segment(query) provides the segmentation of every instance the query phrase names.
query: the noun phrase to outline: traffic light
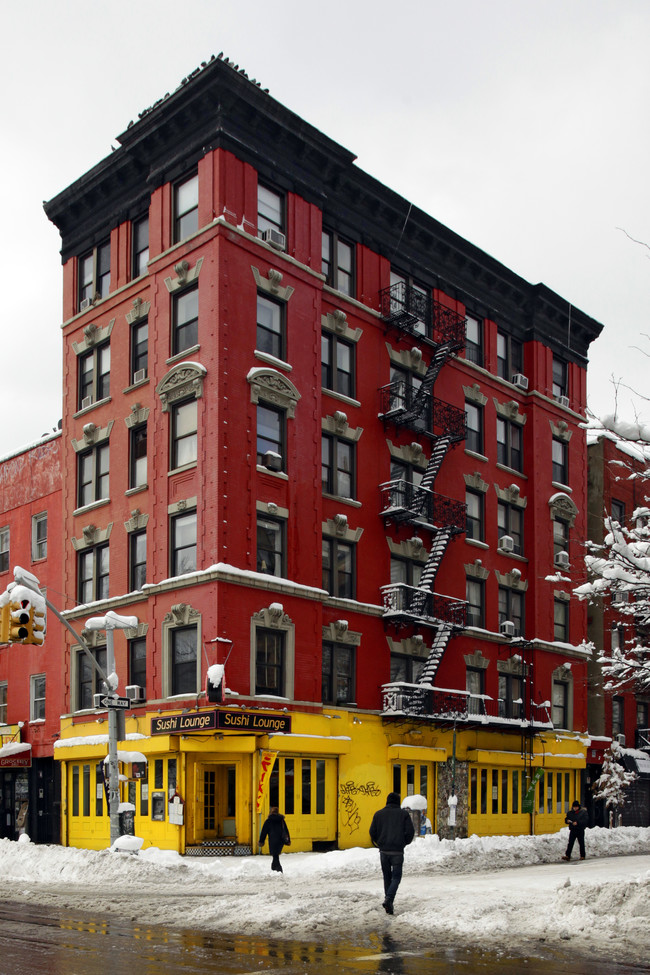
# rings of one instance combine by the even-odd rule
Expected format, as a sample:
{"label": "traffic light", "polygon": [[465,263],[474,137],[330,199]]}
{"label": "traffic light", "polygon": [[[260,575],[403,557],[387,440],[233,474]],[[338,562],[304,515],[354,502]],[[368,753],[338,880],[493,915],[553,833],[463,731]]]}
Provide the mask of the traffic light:
{"label": "traffic light", "polygon": [[4,623],[4,611],[8,608],[8,622],[5,642],[42,645],[44,641],[45,623],[45,612],[37,612],[29,599],[23,598],[19,601],[9,603],[8,607],[2,607]]}
{"label": "traffic light", "polygon": [[9,626],[10,608],[8,603],[0,607],[0,644],[7,644],[9,641]]}

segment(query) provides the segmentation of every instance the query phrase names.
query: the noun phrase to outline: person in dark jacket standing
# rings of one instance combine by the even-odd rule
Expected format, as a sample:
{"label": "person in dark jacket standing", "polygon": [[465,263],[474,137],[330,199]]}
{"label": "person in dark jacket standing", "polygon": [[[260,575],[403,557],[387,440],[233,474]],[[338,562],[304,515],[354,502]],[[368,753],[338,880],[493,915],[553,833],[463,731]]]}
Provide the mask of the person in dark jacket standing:
{"label": "person in dark jacket standing", "polygon": [[285,819],[279,812],[277,807],[271,807],[269,815],[263,824],[259,839],[260,848],[264,843],[268,836],[269,851],[272,857],[271,870],[281,872],[283,872],[279,857],[285,845],[290,845],[290,834]]}
{"label": "person in dark jacket standing", "polygon": [[587,809],[576,800],[572,805],[572,809],[566,814],[565,821],[569,826],[569,839],[565,855],[561,856],[563,860],[568,861],[571,859],[572,850],[576,840],[578,841],[581,861],[585,859],[585,850],[584,835],[589,819]]}
{"label": "person in dark jacket standing", "polygon": [[380,851],[380,860],[383,876],[385,897],[382,905],[388,914],[393,914],[393,902],[402,877],[405,847],[412,842],[414,835],[414,827],[409,811],[400,807],[400,796],[392,791],[387,797],[386,806],[374,814],[369,831],[372,842]]}

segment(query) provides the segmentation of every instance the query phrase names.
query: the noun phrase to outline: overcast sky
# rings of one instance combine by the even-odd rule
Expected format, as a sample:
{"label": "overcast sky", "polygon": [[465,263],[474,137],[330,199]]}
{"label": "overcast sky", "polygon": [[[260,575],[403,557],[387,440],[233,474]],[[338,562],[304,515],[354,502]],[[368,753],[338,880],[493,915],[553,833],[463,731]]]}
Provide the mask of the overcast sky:
{"label": "overcast sky", "polygon": [[[177,85],[197,65],[222,51],[270,90],[271,95],[357,155],[359,166],[533,283],[541,281],[606,327],[591,351],[589,405],[598,416],[613,411],[612,375],[643,392],[650,363],[636,348],[650,349],[647,297],[650,274],[650,249],[627,238],[650,242],[649,158],[650,4],[647,0],[469,0],[329,0],[320,4],[296,0],[109,0],[0,0],[3,163],[1,255],[5,350],[0,388],[0,457],[54,429],[61,414],[61,273],[58,231],[47,221],[41,205],[109,154],[131,119]],[[634,408],[627,393],[619,393],[619,411],[631,416]]]}

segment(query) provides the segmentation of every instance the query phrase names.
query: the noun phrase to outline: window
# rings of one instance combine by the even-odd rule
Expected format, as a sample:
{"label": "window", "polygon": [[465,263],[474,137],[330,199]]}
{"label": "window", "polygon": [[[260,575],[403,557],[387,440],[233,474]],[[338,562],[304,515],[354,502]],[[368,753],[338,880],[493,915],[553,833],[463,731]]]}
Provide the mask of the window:
{"label": "window", "polygon": [[323,704],[348,705],[355,702],[355,647],[328,642],[323,644],[322,651],[322,700]]}
{"label": "window", "polygon": [[84,409],[94,403],[106,398],[110,395],[110,345],[106,343],[78,356],[78,392],[77,409]]}
{"label": "window", "polygon": [[147,541],[145,531],[130,533],[129,540],[129,585],[130,591],[138,591],[142,589],[146,581]]}
{"label": "window", "polygon": [[511,382],[514,375],[523,373],[523,346],[521,342],[513,337],[501,332],[497,332],[497,376]]}
{"label": "window", "polygon": [[180,354],[198,345],[198,287],[193,287],[172,296],[172,355]]}
{"label": "window", "polygon": [[170,692],[172,696],[182,694],[194,694],[198,691],[197,666],[198,657],[197,646],[197,626],[187,626],[170,629]]}
{"label": "window", "polygon": [[432,432],[432,398],[429,392],[425,395],[421,394],[418,401],[418,396],[422,383],[422,378],[409,370],[406,370],[395,365],[391,365],[390,374],[390,382],[391,396],[389,406],[389,410],[406,410],[409,414],[408,427],[417,431]]}
{"label": "window", "polygon": [[506,621],[510,621],[514,624],[516,636],[524,636],[524,598],[522,593],[513,590],[505,587],[499,587],[498,599],[499,619],[499,625]]}
{"label": "window", "polygon": [[469,695],[467,703],[468,714],[479,714],[483,712],[484,705],[482,698],[485,692],[485,673],[483,669],[478,668],[466,667],[466,689]]}
{"label": "window", "polygon": [[568,684],[564,681],[554,680],[552,687],[552,722],[554,727],[559,728],[568,728]]}
{"label": "window", "polygon": [[284,577],[286,573],[285,564],[285,544],[284,540],[285,528],[284,522],[264,516],[258,514],[257,521],[257,571],[274,576]]}
{"label": "window", "polygon": [[498,417],[497,422],[497,462],[516,471],[522,471],[523,467],[522,440],[522,429],[516,424]]}
{"label": "window", "polygon": [[257,463],[279,472],[284,470],[285,446],[285,414],[283,410],[263,405],[257,405]]}
{"label": "window", "polygon": [[47,557],[48,512],[42,512],[32,517],[32,561],[43,559]]}
{"label": "window", "polygon": [[322,538],[322,587],[334,597],[355,599],[355,549],[354,545],[335,538]]}
{"label": "window", "polygon": [[135,685],[146,689],[146,637],[139,637],[128,641],[128,678],[127,683],[131,685]]}
{"label": "window", "polygon": [[618,500],[612,498],[610,507],[611,519],[616,522],[621,526],[625,526],[625,504]]}
{"label": "window", "polygon": [[390,678],[391,682],[400,683],[417,683],[425,663],[426,659],[401,654],[391,653],[390,658]]}
{"label": "window", "polygon": [[644,729],[648,729],[648,704],[649,703],[637,700],[636,705],[636,724],[637,728]]}
{"label": "window", "polygon": [[108,598],[109,592],[109,546],[107,543],[78,552],[78,602],[83,604]]}
{"label": "window", "polygon": [[619,696],[614,696],[612,699],[612,737],[616,737],[618,735],[624,735],[625,730],[624,725],[624,699]]}
{"label": "window", "polygon": [[35,675],[30,677],[30,721],[45,720],[46,674]]}
{"label": "window", "polygon": [[139,277],[147,272],[147,266],[149,258],[149,217],[146,215],[132,222],[132,274],[133,278]]}
{"label": "window", "polygon": [[391,485],[388,501],[391,507],[401,508],[417,513],[423,521],[430,523],[433,517],[432,513],[433,497],[431,491],[421,487],[423,471],[411,464],[392,458],[390,471]]}
{"label": "window", "polygon": [[144,486],[147,482],[147,425],[143,424],[133,428],[129,432],[130,447],[129,466],[129,489]]}
{"label": "window", "polygon": [[[77,670],[76,693],[76,710],[85,710],[93,708],[93,696],[103,690],[102,682],[98,672],[84,650],[79,650],[76,656]],[[88,650],[102,670],[106,673],[106,647],[99,647]]]}
{"label": "window", "polygon": [[498,502],[497,514],[498,526],[498,536],[499,540],[505,536],[512,538],[513,544],[512,550],[514,554],[523,555],[523,510],[505,502]]}
{"label": "window", "polygon": [[196,510],[173,516],[171,520],[171,533],[170,572],[172,576],[178,576],[187,573],[196,571],[197,565],[197,519]]}
{"label": "window", "polygon": [[553,438],[552,445],[552,481],[565,485],[568,484],[568,445],[566,442]]}
{"label": "window", "polygon": [[568,642],[569,638],[569,602],[556,598],[554,600],[554,640],[562,642]]}
{"label": "window", "polygon": [[467,578],[466,583],[467,619],[467,625],[470,626],[483,628],[485,625],[485,586],[482,580],[471,579]]}
{"label": "window", "polygon": [[355,393],[354,354],[354,346],[333,333],[323,333],[321,339],[321,377],[322,387],[349,397],[354,397]]}
{"label": "window", "polygon": [[329,231],[322,231],[322,272],[325,276],[327,284],[347,295],[354,296],[354,245],[343,240],[334,233]]}
{"label": "window", "polygon": [[569,526],[567,522],[556,517],[553,521],[553,532],[554,560],[560,552],[568,553],[569,545]]}
{"label": "window", "polygon": [[466,331],[465,358],[470,361],[478,365],[483,365],[483,321],[471,315],[466,314]]}
{"label": "window", "polygon": [[280,359],[286,358],[285,325],[285,306],[262,295],[258,294],[257,299],[257,326],[256,349]]}
{"label": "window", "polygon": [[174,470],[197,461],[197,402],[195,398],[173,405],[171,412],[171,469]]}
{"label": "window", "polygon": [[552,385],[552,395],[556,400],[561,396],[566,396],[568,391],[567,372],[567,363],[553,356],[553,361],[552,374],[553,378]]}
{"label": "window", "polygon": [[78,295],[79,309],[86,307],[85,302],[91,303],[97,298],[103,299],[109,294],[110,284],[110,241],[105,241],[78,259]]}
{"label": "window", "polygon": [[523,717],[522,680],[520,676],[511,674],[499,673],[498,680],[499,716],[505,718],[510,718],[519,719]]}
{"label": "window", "polygon": [[404,328],[409,331],[421,335],[430,335],[431,329],[431,306],[429,289],[415,282],[411,276],[391,269],[390,274],[390,315],[403,322]]}
{"label": "window", "polygon": [[262,628],[258,628],[256,632],[255,690],[256,695],[284,696],[285,676],[285,632]]}
{"label": "window", "polygon": [[484,449],[483,426],[483,408],[467,401],[465,404],[466,420],[466,435],[465,448],[482,455]]}
{"label": "window", "polygon": [[390,562],[390,578],[391,584],[401,584],[417,588],[419,585],[424,565],[411,559],[403,558],[392,554]]}
{"label": "window", "polygon": [[322,488],[324,492],[346,498],[353,498],[355,490],[355,447],[354,443],[343,440],[334,435],[325,434],[322,438]]}
{"label": "window", "polygon": [[258,236],[262,237],[265,231],[270,230],[274,230],[284,233],[284,200],[281,194],[263,185],[258,184]]}
{"label": "window", "polygon": [[482,541],[484,540],[484,494],[466,490],[466,508],[467,512],[466,533],[466,538]]}
{"label": "window", "polygon": [[10,528],[6,527],[0,529],[0,572],[5,572],[9,570],[10,560]]}
{"label": "window", "polygon": [[131,328],[131,376],[133,383],[138,382],[147,377],[148,373],[148,320],[135,322]]}
{"label": "window", "polygon": [[79,454],[77,458],[78,485],[77,496],[77,507],[82,507],[109,498],[109,447],[107,443],[95,447],[88,451]]}
{"label": "window", "polygon": [[8,686],[7,682],[0,682],[0,724],[7,724],[7,696]]}
{"label": "window", "polygon": [[179,182],[173,188],[173,221],[174,225],[173,236],[173,244],[186,238],[198,230],[198,174],[195,173]]}

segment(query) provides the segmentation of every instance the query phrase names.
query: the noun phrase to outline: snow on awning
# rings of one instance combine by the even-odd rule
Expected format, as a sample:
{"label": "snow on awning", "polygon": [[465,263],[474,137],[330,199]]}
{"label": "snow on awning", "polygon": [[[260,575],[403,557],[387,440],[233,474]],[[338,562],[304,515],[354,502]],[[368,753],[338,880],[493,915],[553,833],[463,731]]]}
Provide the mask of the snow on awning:
{"label": "snow on awning", "polygon": [[634,749],[630,755],[630,751],[624,752],[623,756],[623,760],[626,770],[636,772],[640,778],[645,780],[650,779],[650,754],[646,754],[638,749]]}

